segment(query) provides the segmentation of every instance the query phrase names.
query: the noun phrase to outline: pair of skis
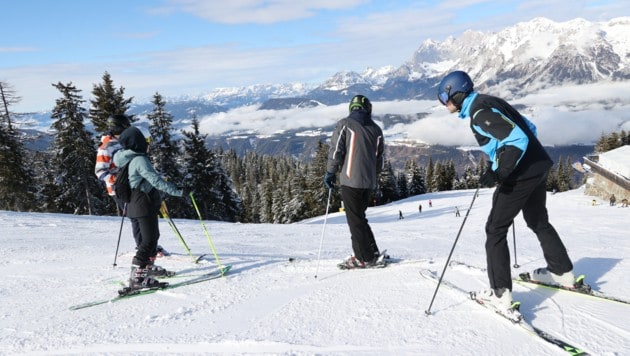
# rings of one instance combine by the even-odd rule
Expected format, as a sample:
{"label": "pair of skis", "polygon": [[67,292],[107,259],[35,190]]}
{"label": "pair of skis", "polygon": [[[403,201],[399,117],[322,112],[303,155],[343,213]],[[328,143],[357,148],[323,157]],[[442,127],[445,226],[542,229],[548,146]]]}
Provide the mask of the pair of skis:
{"label": "pair of skis", "polygon": [[191,278],[184,281],[173,283],[168,283],[160,288],[144,289],[128,291],[120,294],[116,297],[93,301],[79,304],[69,307],[70,310],[77,310],[108,303],[112,303],[144,295],[152,294],[160,291],[173,289],[203,282],[219,278],[225,275],[231,269],[232,265],[226,265],[226,266],[206,274],[194,276]]}
{"label": "pair of skis", "polygon": [[[509,320],[514,326],[516,326],[532,335],[537,337],[546,342],[561,348],[565,351],[572,355],[589,355],[584,350],[567,341],[561,339],[540,328],[536,327],[530,323],[521,316],[518,320],[515,320],[506,315],[500,313],[491,307],[477,301],[470,292],[454,284],[442,279],[441,284],[456,292],[464,294],[468,298],[476,302],[476,304],[481,306],[489,310],[493,310],[498,315],[505,319]],[[424,277],[436,283],[440,281],[439,277],[434,271],[424,270],[419,273]],[[518,309],[518,305],[515,305],[514,308]]]}
{"label": "pair of skis", "polygon": [[[119,295],[117,297],[89,302],[71,306],[69,310],[77,310],[89,307],[103,304],[116,302],[121,300],[143,295],[151,294],[161,290],[165,290],[177,288],[218,278],[223,276],[231,269],[231,265],[223,266],[220,261],[209,233],[205,225],[200,211],[195,200],[192,191],[189,195],[201,222],[203,228],[215,258],[218,267],[217,271],[195,277],[184,281],[171,284],[167,282],[160,282],[159,286],[154,288],[134,289],[126,287],[118,291]],[[184,247],[194,263],[198,263],[204,255],[195,258],[192,254],[190,250],[169,214],[165,202],[162,201],[160,209],[161,214],[167,221],[169,225]],[[173,275],[164,277],[172,277]]]}

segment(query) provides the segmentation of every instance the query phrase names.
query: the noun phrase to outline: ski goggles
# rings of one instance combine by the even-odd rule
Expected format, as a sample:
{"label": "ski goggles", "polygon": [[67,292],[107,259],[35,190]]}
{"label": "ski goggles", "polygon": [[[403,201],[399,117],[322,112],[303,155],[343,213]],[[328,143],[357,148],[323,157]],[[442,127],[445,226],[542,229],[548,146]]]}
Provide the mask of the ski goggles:
{"label": "ski goggles", "polygon": [[438,95],[438,100],[445,106],[446,106],[449,99],[449,93],[447,92],[439,92]]}

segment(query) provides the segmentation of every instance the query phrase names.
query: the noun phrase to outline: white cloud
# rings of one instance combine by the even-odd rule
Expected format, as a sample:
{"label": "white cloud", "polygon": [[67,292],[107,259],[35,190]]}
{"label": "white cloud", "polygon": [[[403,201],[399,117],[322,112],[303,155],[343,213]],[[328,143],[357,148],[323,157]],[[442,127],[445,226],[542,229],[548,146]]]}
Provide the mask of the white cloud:
{"label": "white cloud", "polygon": [[[513,104],[521,104],[527,106],[521,113],[530,119],[537,127],[540,140],[544,145],[591,144],[598,140],[601,134],[630,128],[630,89],[625,82],[589,85],[574,85],[544,90],[521,99],[509,100]],[[325,106],[274,111],[266,110],[257,110],[259,106],[248,106],[208,116],[201,120],[200,129],[204,134],[219,135],[229,132],[242,132],[270,135],[279,131],[303,128],[319,128],[333,124],[347,115],[347,103],[333,106]],[[387,138],[402,138],[413,141],[454,146],[477,146],[470,129],[468,119],[462,120],[455,114],[451,114],[436,101],[422,101],[395,101],[373,102],[373,112],[375,116],[393,114],[414,116],[418,113],[426,113],[430,115],[407,124],[398,124],[383,130]]]}
{"label": "white cloud", "polygon": [[299,20],[315,16],[316,12],[320,10],[334,10],[351,8],[365,2],[365,0],[348,0],[344,1],[332,0],[281,0],[269,1],[247,0],[215,1],[195,0],[171,0],[167,6],[156,11],[164,12],[183,11],[210,21],[228,24],[241,24],[245,23],[266,24],[289,21]]}

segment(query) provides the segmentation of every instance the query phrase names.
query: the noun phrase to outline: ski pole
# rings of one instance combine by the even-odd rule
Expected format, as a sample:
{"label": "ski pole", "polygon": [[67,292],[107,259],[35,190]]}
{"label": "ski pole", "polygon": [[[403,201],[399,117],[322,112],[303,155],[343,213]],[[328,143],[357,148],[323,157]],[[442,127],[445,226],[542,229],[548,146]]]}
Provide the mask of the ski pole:
{"label": "ski pole", "polygon": [[515,225],[514,220],[512,226],[513,235],[514,253],[514,263],[513,267],[515,268],[519,268],[520,266],[517,261],[517,257],[516,242],[515,229]]}
{"label": "ski pole", "polygon": [[194,207],[199,217],[201,224],[206,236],[219,269],[223,276],[224,271],[224,267],[221,264],[213,243],[209,233],[206,227],[199,209],[192,192],[190,192],[189,195],[193,204]]}
{"label": "ski pole", "polygon": [[441,274],[439,280],[428,308],[425,312],[426,316],[431,315],[431,309],[446,270],[447,266],[448,266],[456,245],[460,236],[465,223],[474,203],[476,197],[479,191],[480,187],[477,187],[469,207],[464,218],[460,227],[458,233],[451,249]]}
{"label": "ski pole", "polygon": [[161,204],[160,211],[163,218],[166,219],[171,229],[181,243],[188,254],[192,259],[194,264],[199,262],[199,258],[195,258],[192,254],[190,249],[184,240],[182,235],[176,226],[174,222],[168,213],[168,210],[165,201],[162,201]]}
{"label": "ski pole", "polygon": [[318,276],[318,273],[320,261],[320,257],[323,244],[324,236],[329,210],[331,199],[332,188],[329,188],[329,192],[327,201],[327,205],[325,215],[320,242],[319,248],[318,252],[317,263],[315,278],[319,277]]}
{"label": "ski pole", "polygon": [[127,203],[124,203],[123,208],[121,222],[119,232],[117,245],[115,255],[114,261],[113,263],[113,267],[116,267],[117,265],[116,260],[117,262],[117,256],[121,239],[122,230],[125,216],[126,214]]}

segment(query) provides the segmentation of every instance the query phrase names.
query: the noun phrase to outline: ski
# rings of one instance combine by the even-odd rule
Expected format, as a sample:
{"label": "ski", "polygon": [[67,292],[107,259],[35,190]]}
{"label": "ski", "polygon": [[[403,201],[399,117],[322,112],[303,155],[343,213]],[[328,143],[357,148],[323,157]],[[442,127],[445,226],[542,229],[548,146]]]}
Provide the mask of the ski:
{"label": "ski", "polygon": [[227,265],[223,267],[223,269],[214,271],[201,276],[180,282],[171,284],[164,282],[163,287],[159,288],[137,290],[130,292],[128,291],[115,297],[111,298],[78,304],[69,307],[69,310],[77,310],[108,303],[112,303],[135,297],[154,293],[158,291],[173,289],[219,278],[223,276],[231,269],[231,265]]}
{"label": "ski", "polygon": [[[572,355],[589,355],[585,351],[539,328],[532,325],[521,316],[518,321],[516,321],[507,316],[497,312],[489,307],[472,299],[471,292],[467,291],[462,288],[443,279],[442,279],[441,284],[456,292],[463,293],[469,299],[475,301],[475,304],[479,305],[489,310],[495,311],[497,315],[511,322],[510,323],[550,344],[554,345],[562,349]],[[436,272],[425,270],[421,270],[420,275],[438,284],[439,280],[439,277]]]}
{"label": "ski", "polygon": [[535,280],[531,280],[529,272],[519,274],[519,278],[513,280],[520,284],[538,286],[553,290],[569,292],[593,298],[626,304],[630,304],[630,300],[626,300],[597,291],[593,290],[590,285],[584,283],[584,275],[581,275],[576,278],[575,288],[571,288],[563,286],[546,284]]}

